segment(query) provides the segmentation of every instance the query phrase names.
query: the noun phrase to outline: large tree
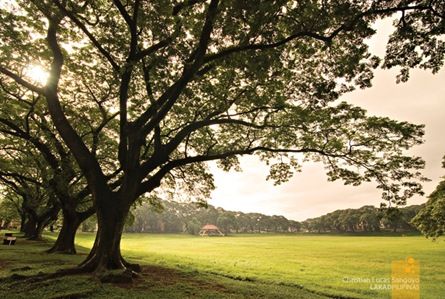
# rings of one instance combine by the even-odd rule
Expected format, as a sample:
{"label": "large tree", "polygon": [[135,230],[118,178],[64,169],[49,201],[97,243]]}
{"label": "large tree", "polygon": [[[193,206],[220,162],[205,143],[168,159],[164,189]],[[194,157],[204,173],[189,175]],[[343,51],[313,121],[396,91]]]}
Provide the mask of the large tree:
{"label": "large tree", "polygon": [[[342,94],[358,87],[368,87],[374,70],[379,64],[379,59],[369,54],[365,40],[375,33],[371,26],[377,19],[397,14],[396,33],[390,41],[387,66],[408,63],[397,60],[399,45],[406,40],[420,47],[417,51],[423,66],[437,69],[443,63],[443,53],[437,56],[434,50],[443,44],[443,5],[441,1],[207,1],[196,0],[176,1],[101,1],[17,0],[15,5],[1,9],[0,73],[3,84],[17,84],[45,98],[53,123],[85,175],[96,206],[99,227],[93,250],[78,270],[88,271],[131,267],[120,254],[120,241],[125,219],[132,204],[145,192],[154,197],[161,184],[163,192],[176,188],[190,192],[199,198],[206,198],[214,184],[205,162],[215,160],[226,170],[238,166],[238,156],[254,154],[270,165],[270,178],[279,183],[288,180],[304,160],[322,161],[331,180],[342,179],[348,184],[357,185],[364,181],[375,180],[385,199],[399,204],[420,190],[418,169],[423,168],[423,160],[403,155],[403,150],[421,142],[422,126],[369,116],[360,108],[336,101]],[[115,165],[100,163],[95,154],[99,149],[89,146],[81,137],[73,119],[65,113],[78,104],[87,114],[98,100],[102,99],[107,110],[119,112],[119,129],[108,128],[104,131],[119,142],[115,152]],[[33,82],[26,71],[31,63],[40,63],[51,75],[45,85]],[[107,175],[121,169],[118,181],[107,181]]]}

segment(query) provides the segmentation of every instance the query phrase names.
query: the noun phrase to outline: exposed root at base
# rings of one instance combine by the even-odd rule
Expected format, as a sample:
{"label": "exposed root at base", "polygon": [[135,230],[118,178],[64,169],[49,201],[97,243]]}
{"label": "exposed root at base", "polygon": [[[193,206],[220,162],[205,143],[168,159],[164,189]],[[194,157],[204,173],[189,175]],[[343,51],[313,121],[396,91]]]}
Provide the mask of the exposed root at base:
{"label": "exposed root at base", "polygon": [[130,269],[125,269],[127,270],[119,271],[112,271],[106,272],[99,276],[100,281],[103,283],[110,283],[127,284],[132,283],[134,278],[139,276],[138,274]]}
{"label": "exposed root at base", "polygon": [[52,254],[63,254],[74,255],[76,254],[76,250],[71,249],[67,249],[61,250],[55,248],[51,248],[47,250],[46,249],[45,253]]}

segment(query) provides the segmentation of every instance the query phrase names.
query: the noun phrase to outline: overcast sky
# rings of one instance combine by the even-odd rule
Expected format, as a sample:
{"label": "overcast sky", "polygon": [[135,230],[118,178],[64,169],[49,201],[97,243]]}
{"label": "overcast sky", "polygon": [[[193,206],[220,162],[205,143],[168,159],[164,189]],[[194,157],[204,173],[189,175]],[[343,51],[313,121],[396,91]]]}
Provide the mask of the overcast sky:
{"label": "overcast sky", "polygon": [[[321,215],[338,209],[353,208],[358,208],[364,205],[373,205],[378,206],[382,201],[380,197],[380,190],[375,188],[375,184],[369,183],[358,187],[344,186],[342,182],[328,182],[322,164],[308,163],[303,165],[303,171],[297,174],[288,182],[279,186],[273,186],[273,182],[266,180],[268,168],[261,164],[253,157],[248,157],[241,160],[242,172],[231,172],[227,173],[212,167],[217,187],[208,203],[229,210],[248,212],[258,212],[270,215],[283,215],[288,218],[296,220],[303,220]],[[390,118],[426,125],[425,143],[412,149],[410,152],[425,158],[426,166],[424,173],[432,181],[424,184],[424,189],[427,195],[432,192],[445,173],[445,169],[441,169],[441,160],[445,152],[445,133],[443,129],[445,125],[445,69],[433,76],[430,71],[416,70],[412,72],[410,79],[407,83],[395,84],[395,77],[398,70],[378,70],[373,81],[373,87],[365,90],[359,90],[345,96],[344,100],[367,109],[369,114],[392,117]],[[369,43],[373,52],[382,56],[387,37],[391,29],[390,19],[376,24],[379,33]],[[407,204],[417,204],[425,202],[427,198],[418,196],[409,200]]]}

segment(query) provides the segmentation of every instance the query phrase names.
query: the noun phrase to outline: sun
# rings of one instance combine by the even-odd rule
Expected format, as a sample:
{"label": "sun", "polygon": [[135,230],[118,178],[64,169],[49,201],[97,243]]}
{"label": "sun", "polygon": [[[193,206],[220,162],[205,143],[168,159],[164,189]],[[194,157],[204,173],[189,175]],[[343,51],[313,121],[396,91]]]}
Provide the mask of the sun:
{"label": "sun", "polygon": [[34,82],[39,84],[42,85],[46,85],[49,75],[48,73],[42,66],[38,65],[29,65],[25,70],[25,75]]}

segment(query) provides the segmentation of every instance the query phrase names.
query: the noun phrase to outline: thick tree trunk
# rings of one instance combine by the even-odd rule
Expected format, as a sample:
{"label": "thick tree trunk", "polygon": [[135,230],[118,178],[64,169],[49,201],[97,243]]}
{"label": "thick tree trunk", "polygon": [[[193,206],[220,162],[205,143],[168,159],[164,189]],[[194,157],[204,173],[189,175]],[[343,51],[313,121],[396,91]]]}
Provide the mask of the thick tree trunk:
{"label": "thick tree trunk", "polygon": [[126,218],[129,208],[120,204],[117,200],[110,200],[100,208],[97,210],[98,226],[98,230],[96,236],[95,242],[91,251],[86,260],[79,265],[79,270],[86,272],[102,272],[108,270],[118,269],[127,270],[137,270],[137,266],[132,265],[125,261],[121,255],[120,246],[121,239]]}
{"label": "thick tree trunk", "polygon": [[26,221],[24,222],[23,227],[24,237],[27,238],[31,238],[37,234],[37,222],[35,218],[33,217],[28,217]]}
{"label": "thick tree trunk", "polygon": [[29,240],[36,240],[34,241],[42,240],[42,234],[43,230],[46,225],[46,221],[39,221],[41,222],[37,222],[33,234],[28,237]]}
{"label": "thick tree trunk", "polygon": [[74,212],[63,211],[63,222],[61,230],[58,235],[57,239],[53,246],[46,252],[51,253],[57,253],[76,254],[75,243],[74,244],[76,232],[82,221],[74,210]]}
{"label": "thick tree trunk", "polygon": [[26,220],[26,215],[22,213],[20,215],[21,219],[20,220],[20,232],[23,232],[24,234],[25,230],[25,226],[26,222],[27,218]]}

